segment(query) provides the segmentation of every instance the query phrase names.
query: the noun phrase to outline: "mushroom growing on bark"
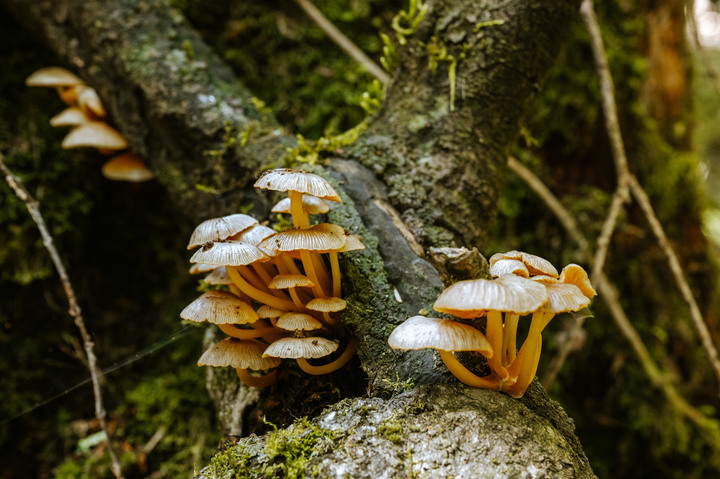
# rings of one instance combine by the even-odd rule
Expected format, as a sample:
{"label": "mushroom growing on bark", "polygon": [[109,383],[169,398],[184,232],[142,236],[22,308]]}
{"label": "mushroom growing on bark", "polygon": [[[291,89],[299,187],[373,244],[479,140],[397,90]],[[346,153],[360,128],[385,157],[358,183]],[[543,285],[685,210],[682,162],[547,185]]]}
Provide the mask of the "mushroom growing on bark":
{"label": "mushroom growing on bark", "polygon": [[494,353],[492,347],[483,334],[477,329],[471,326],[447,319],[431,318],[423,316],[414,316],[409,318],[393,330],[388,339],[388,343],[393,349],[412,350],[431,348],[438,350],[441,358],[452,374],[465,384],[470,386],[491,389],[499,389],[501,385],[499,378],[494,375],[479,377],[463,366],[453,355],[452,351],[476,351],[491,359]]}
{"label": "mushroom growing on bark", "polygon": [[501,379],[501,388],[505,382],[514,382],[503,363],[503,312],[514,316],[527,314],[535,310],[548,300],[544,286],[530,280],[511,274],[506,274],[495,280],[480,279],[461,281],[455,283],[442,292],[434,304],[434,309],[462,318],[477,318],[486,315],[486,330],[485,335],[492,348],[494,355],[487,357],[489,368]]}
{"label": "mushroom growing on bark", "polygon": [[260,371],[276,368],[280,365],[280,359],[262,356],[267,345],[253,340],[240,340],[233,338],[227,338],[215,344],[205,351],[198,361],[198,366],[233,367],[241,381],[252,387],[263,388],[275,383],[277,370],[258,376],[252,375],[249,370]]}

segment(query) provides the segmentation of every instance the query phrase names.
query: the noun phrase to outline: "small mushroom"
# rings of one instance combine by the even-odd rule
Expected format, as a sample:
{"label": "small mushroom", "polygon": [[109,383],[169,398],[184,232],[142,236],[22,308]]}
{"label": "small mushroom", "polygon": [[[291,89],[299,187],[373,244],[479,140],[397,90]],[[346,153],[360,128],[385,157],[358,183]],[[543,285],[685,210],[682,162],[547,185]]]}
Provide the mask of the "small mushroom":
{"label": "small mushroom", "polygon": [[263,388],[275,383],[277,370],[258,377],[250,374],[249,370],[261,371],[278,367],[281,361],[277,358],[262,356],[266,346],[258,341],[250,340],[240,340],[232,338],[227,338],[215,344],[205,351],[198,361],[198,366],[233,367],[241,381],[252,387]]}
{"label": "small mushroom", "polygon": [[441,293],[434,305],[435,310],[463,318],[476,318],[486,314],[487,318],[487,323],[485,335],[494,352],[493,356],[487,357],[490,368],[503,380],[512,381],[503,362],[503,349],[504,337],[502,312],[518,315],[527,314],[534,311],[547,301],[547,292],[543,286],[533,281],[511,274],[506,274],[495,280],[477,279],[456,282]]}
{"label": "small mushroom", "polygon": [[327,180],[315,174],[286,169],[273,169],[265,172],[256,182],[254,186],[260,188],[288,192],[291,204],[291,212],[294,225],[302,229],[309,229],[309,219],[302,206],[302,197],[304,193],[327,200],[341,202],[340,198],[337,193]]}
{"label": "small mushroom", "polygon": [[258,221],[254,218],[248,215],[240,214],[235,214],[217,218],[213,218],[206,220],[201,223],[194,229],[187,247],[188,250],[192,249],[210,242],[221,241],[242,233],[257,225]]}
{"label": "small mushroom", "polygon": [[492,357],[494,353],[491,345],[480,331],[469,325],[446,319],[431,318],[423,316],[414,316],[409,318],[393,330],[388,339],[389,346],[395,349],[412,350],[431,348],[438,350],[441,358],[452,374],[465,384],[474,387],[493,389],[499,389],[501,384],[497,377],[493,375],[479,377],[463,366],[451,352],[456,351],[478,351],[486,357]]}
{"label": "small mushroom", "polygon": [[77,100],[76,86],[84,85],[83,80],[73,73],[61,67],[46,67],[36,71],[25,80],[26,85],[32,87],[47,87],[56,88],[59,96],[66,104],[73,105]]}
{"label": "small mushroom", "polygon": [[93,120],[78,107],[68,107],[50,119],[50,125],[54,127],[74,127],[87,122],[91,121]]}
{"label": "small mushroom", "polygon": [[277,332],[274,328],[240,329],[233,325],[253,324],[260,318],[250,305],[241,300],[231,293],[220,291],[208,291],[184,308],[180,315],[184,319],[196,322],[202,322],[206,321],[217,325],[227,335],[240,339],[251,339]]}
{"label": "small mushroom", "polygon": [[143,182],[154,178],[154,175],[134,152],[126,152],[112,158],[103,165],[101,170],[103,175],[108,179],[115,181],[138,182]]}
{"label": "small mushroom", "polygon": [[[323,214],[329,212],[329,207],[326,201],[311,195],[302,195],[302,207],[304,212],[308,214]],[[281,200],[272,207],[271,211],[277,213],[282,213],[291,214],[291,202],[289,197]]]}
{"label": "small mushroom", "polygon": [[589,305],[591,299],[586,297],[576,285],[555,282],[554,278],[539,277],[537,281],[547,288],[548,301],[533,313],[529,332],[521,348],[513,362],[508,368],[510,375],[517,378],[516,382],[506,389],[508,393],[514,397],[522,396],[534,377],[537,370],[542,344],[541,332],[555,315],[564,312],[577,311]]}
{"label": "small mushroom", "polygon": [[79,125],[72,130],[63,140],[61,147],[64,149],[83,148],[84,147],[97,148],[106,152],[111,152],[117,150],[122,150],[128,147],[127,141],[121,133],[107,124],[101,121],[91,121]]}
{"label": "small mushroom", "polygon": [[519,251],[513,251],[515,250],[504,253],[499,253],[492,255],[488,262],[491,268],[494,264],[494,263],[502,259],[511,259],[520,261],[526,265],[530,275],[547,275],[557,278],[559,275],[555,267],[548,261],[542,257]]}

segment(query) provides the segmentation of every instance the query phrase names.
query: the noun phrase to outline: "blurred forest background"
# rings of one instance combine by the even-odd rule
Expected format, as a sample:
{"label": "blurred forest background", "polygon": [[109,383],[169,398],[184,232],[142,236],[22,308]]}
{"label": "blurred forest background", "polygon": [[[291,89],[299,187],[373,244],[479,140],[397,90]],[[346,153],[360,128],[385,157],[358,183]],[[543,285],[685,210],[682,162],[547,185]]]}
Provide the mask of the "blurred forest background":
{"label": "blurred forest background", "polygon": [[[121,445],[127,477],[187,477],[207,462],[221,439],[202,370],[194,364],[202,350],[203,328],[183,326],[177,314],[195,295],[200,283],[188,274],[186,243],[194,224],[171,203],[159,183],[114,183],[100,176],[100,154],[59,149],[65,132],[47,123],[63,106],[51,90],[25,88],[24,79],[40,67],[58,64],[58,59],[0,8],[0,153],[37,198],[73,281],[102,367],[115,369],[103,377],[110,424]],[[686,419],[654,387],[609,313],[602,296],[595,300],[583,334],[549,391],[575,421],[578,435],[598,477],[667,478],[720,477],[719,387],[662,252],[637,207],[630,207],[614,236],[606,271],[618,287],[622,304],[652,356],[685,399],[710,419],[702,428]],[[717,249],[720,244],[720,77],[720,46],[707,37],[704,53],[687,34],[686,14],[693,4],[682,0],[609,0],[596,5],[615,83],[620,119],[631,168],[646,189],[684,269],[716,345],[720,343]],[[21,201],[2,182],[0,200],[0,478],[93,478],[109,476],[109,462],[95,418],[90,384],[73,387],[88,378],[78,338],[60,284],[37,231]],[[291,1],[241,2],[175,0],[175,5],[289,131],[311,140],[347,131],[371,114],[381,89]],[[601,106],[599,84],[585,27],[578,18],[530,116],[526,119],[512,155],[537,174],[577,219],[587,238],[598,237],[616,182]],[[523,181],[507,170],[491,244],[477,246],[485,256],[514,248],[538,254],[558,265],[579,261],[577,248],[555,218]],[[379,32],[390,34],[393,15],[406,6],[405,0],[317,0],[317,8],[377,62],[384,48]],[[568,336],[572,317],[550,323],[539,373],[541,377]],[[718,4],[705,2],[703,33],[720,35]]]}

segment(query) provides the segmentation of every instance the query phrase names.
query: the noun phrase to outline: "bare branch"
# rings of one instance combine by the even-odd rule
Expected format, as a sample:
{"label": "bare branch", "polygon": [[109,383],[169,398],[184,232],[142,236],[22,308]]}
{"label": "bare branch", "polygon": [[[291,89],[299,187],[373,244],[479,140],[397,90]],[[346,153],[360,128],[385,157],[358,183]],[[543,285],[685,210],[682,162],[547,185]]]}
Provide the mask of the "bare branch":
{"label": "bare branch", "polygon": [[305,12],[327,35],[334,42],[354,60],[382,83],[386,84],[390,82],[390,76],[345,35],[309,0],[294,0]]}
{"label": "bare branch", "polygon": [[629,185],[633,195],[641,207],[660,246],[666,255],[670,268],[683,297],[689,306],[692,319],[700,337],[703,345],[707,352],[712,366],[718,379],[720,380],[720,363],[717,350],[714,345],[709,331],[690,287],[684,274],[677,255],[673,249],[655,213],[647,195],[635,177],[631,175]]}
{"label": "bare branch", "polygon": [[66,270],[43,218],[40,212],[39,204],[28,191],[20,179],[14,175],[4,162],[4,156],[0,153],[0,170],[5,176],[6,181],[19,199],[24,202],[43,239],[43,244],[48,251],[61,281],[69,306],[69,312],[80,332],[84,345],[84,349],[87,360],[87,365],[91,374],[95,404],[95,414],[108,441],[108,449],[111,457],[113,473],[117,479],[123,479],[122,468],[117,453],[112,445],[111,436],[106,419],[106,412],[103,402],[100,386],[101,373],[97,366],[97,361],[94,352],[94,345],[86,328],[80,307],[77,302],[76,296]]}

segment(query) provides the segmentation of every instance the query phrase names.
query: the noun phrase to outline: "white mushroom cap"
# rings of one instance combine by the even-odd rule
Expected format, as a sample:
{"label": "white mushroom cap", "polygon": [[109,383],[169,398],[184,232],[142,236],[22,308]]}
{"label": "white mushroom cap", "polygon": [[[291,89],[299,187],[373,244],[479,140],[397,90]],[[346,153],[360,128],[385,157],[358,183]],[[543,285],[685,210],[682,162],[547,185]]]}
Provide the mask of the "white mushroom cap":
{"label": "white mushroom cap", "polygon": [[304,358],[319,358],[329,355],[337,349],[338,345],[334,342],[321,337],[314,337],[296,338],[290,337],[277,340],[267,347],[263,355],[265,357],[272,357],[293,359]]}
{"label": "white mushroom cap", "polygon": [[218,268],[218,265],[210,265],[202,263],[196,263],[191,266],[189,270],[189,274],[201,274],[210,272]]}
{"label": "white mushroom cap", "polygon": [[507,274],[514,274],[528,279],[530,276],[529,272],[524,263],[518,260],[510,259],[499,259],[498,261],[494,262],[489,271],[491,276],[498,277]]}
{"label": "white mushroom cap", "polygon": [[[311,195],[303,195],[302,200],[302,207],[305,212],[311,214],[323,214],[329,212],[329,207],[325,200]],[[290,198],[284,198],[274,205],[271,211],[277,213],[291,213],[291,205]]]}
{"label": "white mushroom cap", "polygon": [[50,119],[50,125],[54,127],[73,127],[91,121],[91,118],[84,113],[79,107],[68,107]]}
{"label": "white mushroom cap", "polygon": [[215,264],[221,266],[236,266],[247,265],[258,261],[263,262],[269,260],[268,256],[258,248],[249,244],[234,241],[228,242],[219,242],[207,243],[201,248],[196,251],[189,261],[193,263]]}
{"label": "white mushroom cap", "polygon": [[579,288],[583,294],[589,298],[591,298],[597,295],[597,293],[592,286],[587,273],[583,268],[576,264],[569,264],[564,267],[561,273],[559,282],[567,284],[573,284]]}
{"label": "white mushroom cap", "polygon": [[285,289],[299,287],[313,287],[314,284],[308,277],[301,274],[278,274],[272,278],[271,282],[268,284],[268,288],[273,289]]}
{"label": "white mushroom cap", "polygon": [[192,302],[180,312],[180,317],[184,319],[196,322],[202,322],[206,321],[216,324],[247,324],[255,322],[259,319],[257,314],[250,305],[241,300],[236,296],[231,293],[222,291],[208,291]]}
{"label": "white mushroom cap", "polygon": [[278,318],[276,325],[279,328],[290,331],[306,331],[318,329],[322,328],[322,323],[310,315],[302,313],[288,312]]}
{"label": "white mushroom cap", "polygon": [[258,224],[257,220],[249,215],[239,214],[235,214],[227,216],[205,220],[195,228],[191,236],[187,249],[191,249],[198,246],[211,242],[220,241],[242,232]]}
{"label": "white mushroom cap", "polygon": [[218,267],[214,266],[216,267],[202,280],[206,283],[213,285],[225,285],[232,284],[232,281],[227,272],[226,268],[223,266]]}
{"label": "white mushroom cap", "polygon": [[90,87],[85,86],[76,88],[77,96],[77,104],[86,114],[95,115],[95,117],[101,119],[106,117],[107,113],[96,91]]}
{"label": "white mushroom cap", "polygon": [[393,330],[389,337],[388,342],[391,347],[397,349],[410,350],[430,348],[448,351],[479,351],[486,355],[492,352],[492,348],[482,332],[471,326],[447,319],[431,318],[420,316],[412,316]]}
{"label": "white mushroom cap", "polygon": [[259,247],[266,250],[276,252],[288,252],[302,250],[317,252],[339,251],[345,245],[346,239],[343,228],[337,225],[326,223],[322,223],[314,226],[308,229],[292,229],[281,232],[273,236],[267,238],[260,243]]}
{"label": "white mushroom cap", "polygon": [[305,305],[306,309],[314,311],[325,312],[337,312],[345,309],[347,304],[345,300],[341,298],[335,297],[319,297],[311,300]]}
{"label": "white mushroom cap", "polygon": [[559,275],[555,267],[547,260],[541,257],[527,253],[513,250],[505,253],[498,253],[493,255],[489,260],[489,265],[492,267],[494,263],[502,259],[514,259],[523,262],[526,266],[530,275],[546,275],[556,277],[560,276]]}
{"label": "white mushroom cap", "polygon": [[337,252],[345,252],[358,250],[365,249],[365,245],[363,244],[360,236],[358,235],[348,234],[350,235],[346,235],[346,241],[344,246]]}
{"label": "white mushroom cap", "polygon": [[258,316],[261,318],[276,318],[286,313],[286,311],[280,310],[271,306],[263,304],[257,311]]}
{"label": "white mushroom cap", "polygon": [[258,179],[254,186],[259,188],[268,189],[279,191],[295,191],[332,201],[341,201],[337,193],[327,180],[315,174],[287,169],[276,169],[267,171]]}
{"label": "white mushroom cap", "polygon": [[26,86],[41,87],[54,87],[78,85],[84,84],[83,80],[73,73],[61,67],[46,67],[36,71],[25,80]]}
{"label": "white mushroom cap", "polygon": [[198,361],[198,365],[203,366],[229,367],[245,369],[262,370],[273,368],[279,366],[281,362],[279,359],[272,357],[264,357],[263,353],[265,349],[265,345],[257,341],[249,340],[239,340],[235,338],[227,338],[210,347],[207,351],[205,351]]}
{"label": "white mushroom cap", "polygon": [[547,301],[547,293],[545,288],[542,284],[511,274],[506,274],[495,280],[478,279],[461,281],[455,283],[443,291],[434,304],[434,309],[463,318],[474,318],[489,310],[527,314],[534,311]]}
{"label": "white mushroom cap", "polygon": [[590,302],[590,298],[586,297],[577,286],[570,284],[555,283],[557,284],[546,284],[548,297],[548,301],[543,305],[542,309],[547,312],[558,314],[564,312],[577,311],[588,306]]}
{"label": "white mushroom cap", "polygon": [[142,161],[134,152],[128,152],[115,156],[103,165],[101,170],[103,175],[108,179],[115,181],[142,182],[150,180],[154,178],[154,174]]}
{"label": "white mushroom cap", "polygon": [[231,237],[234,240],[258,246],[264,239],[277,233],[274,230],[264,225],[256,224],[246,230]]}
{"label": "white mushroom cap", "polygon": [[100,121],[92,121],[81,124],[73,129],[63,140],[61,145],[63,149],[69,149],[86,147],[103,149],[108,150],[121,150],[128,147],[127,141],[121,133],[104,122]]}

